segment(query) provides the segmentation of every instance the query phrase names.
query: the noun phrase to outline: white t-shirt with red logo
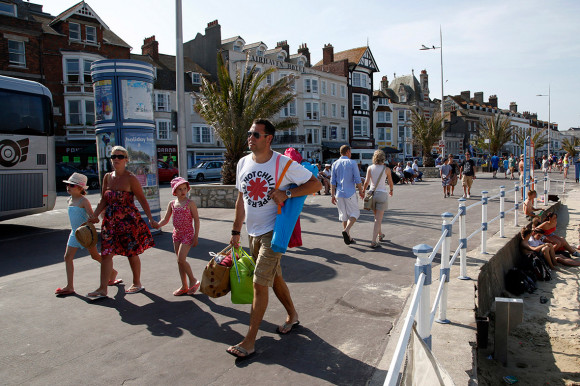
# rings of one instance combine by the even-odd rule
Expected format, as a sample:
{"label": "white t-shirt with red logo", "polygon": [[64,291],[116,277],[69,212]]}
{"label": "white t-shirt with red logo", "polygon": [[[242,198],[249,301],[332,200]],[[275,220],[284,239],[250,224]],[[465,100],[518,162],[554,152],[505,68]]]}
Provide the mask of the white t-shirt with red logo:
{"label": "white t-shirt with red logo", "polygon": [[[243,196],[246,219],[246,226],[249,236],[260,236],[274,229],[277,211],[277,205],[268,194],[274,189],[277,179],[281,174],[290,158],[284,156],[277,152],[273,152],[271,159],[264,163],[256,163],[253,159],[253,153],[246,156],[238,161],[237,170],[236,186]],[[278,189],[286,190],[290,184],[302,185],[312,178],[312,173],[297,162],[292,162],[285,175]]]}

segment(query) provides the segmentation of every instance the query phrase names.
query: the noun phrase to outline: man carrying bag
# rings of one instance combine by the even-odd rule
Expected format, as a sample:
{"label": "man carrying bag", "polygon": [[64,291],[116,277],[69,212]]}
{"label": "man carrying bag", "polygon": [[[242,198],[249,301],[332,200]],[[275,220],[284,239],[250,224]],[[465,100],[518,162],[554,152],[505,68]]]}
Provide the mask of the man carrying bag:
{"label": "man carrying bag", "polygon": [[[254,297],[251,310],[249,330],[243,341],[236,345],[230,347],[225,351],[238,358],[247,358],[255,353],[255,340],[268,303],[269,287],[273,287],[274,293],[286,310],[287,316],[284,324],[277,328],[278,334],[287,334],[299,323],[289,290],[282,276],[280,261],[282,254],[272,251],[271,244],[278,206],[283,204],[288,198],[313,194],[321,189],[321,184],[309,171],[297,163],[288,162],[289,158],[273,151],[270,146],[275,134],[275,128],[268,119],[256,119],[248,132],[248,146],[252,153],[242,158],[237,164],[236,186],[239,192],[235,208],[235,216],[230,243],[234,248],[240,246],[240,233],[244,219],[249,236],[250,254],[256,262],[253,280]],[[298,185],[294,188],[288,189],[291,183]],[[274,189],[280,177],[279,189]]]}

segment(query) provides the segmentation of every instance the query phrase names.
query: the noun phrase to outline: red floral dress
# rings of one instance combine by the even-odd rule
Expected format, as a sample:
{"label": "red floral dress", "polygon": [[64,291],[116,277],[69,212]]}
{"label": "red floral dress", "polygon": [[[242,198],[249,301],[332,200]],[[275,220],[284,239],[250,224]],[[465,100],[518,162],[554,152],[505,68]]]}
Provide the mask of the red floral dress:
{"label": "red floral dress", "polygon": [[143,253],[145,250],[155,245],[153,238],[146,224],[134,203],[134,192],[106,190],[104,194],[104,198],[107,204],[101,230],[101,255],[107,255],[111,254],[125,256],[129,257]]}

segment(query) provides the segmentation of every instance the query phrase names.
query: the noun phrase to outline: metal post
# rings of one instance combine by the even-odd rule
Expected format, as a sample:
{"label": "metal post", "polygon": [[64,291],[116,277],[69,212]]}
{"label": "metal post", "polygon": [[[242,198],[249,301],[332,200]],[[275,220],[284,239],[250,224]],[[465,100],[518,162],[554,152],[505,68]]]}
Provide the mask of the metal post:
{"label": "metal post", "polygon": [[453,218],[453,213],[446,212],[441,215],[443,219],[442,231],[447,230],[447,234],[443,241],[441,248],[440,280],[443,280],[443,275],[445,275],[445,279],[442,290],[439,306],[439,315],[437,320],[435,321],[442,324],[446,324],[450,323],[446,316],[447,307],[448,285],[450,273],[450,252],[452,229],[451,219]]}
{"label": "metal post", "polygon": [[488,224],[487,223],[487,210],[488,198],[487,196],[488,192],[486,191],[482,191],[482,227],[481,248],[481,252],[482,254],[486,254],[487,229]]}
{"label": "metal post", "polygon": [[519,187],[519,186],[516,182],[515,187],[515,197],[514,202],[515,200],[514,209],[514,227],[518,227],[518,212],[519,206],[518,201]]}
{"label": "metal post", "polygon": [[[533,188],[531,189],[536,190],[536,188],[535,188],[538,182],[537,183],[537,178],[534,177],[533,180],[533,186],[532,184]],[[536,202],[538,194],[536,192],[536,197],[532,202],[532,207],[535,207]]]}
{"label": "metal post", "polygon": [[186,126],[186,111],[184,77],[183,39],[182,26],[182,0],[176,0],[176,85],[177,103],[178,125],[177,147],[178,153],[178,165],[179,175],[187,179],[187,172],[188,164],[187,159]]}
{"label": "metal post", "polygon": [[547,171],[544,176],[544,193],[543,197],[544,201],[544,206],[548,206],[548,180]]}
{"label": "metal post", "polygon": [[460,252],[460,273],[459,280],[470,280],[470,277],[467,276],[466,264],[467,252],[467,246],[466,223],[466,198],[459,198],[459,244],[461,245]]}
{"label": "metal post", "polygon": [[431,336],[430,332],[431,328],[430,323],[430,288],[432,280],[431,269],[431,265],[429,261],[429,256],[433,249],[431,246],[424,244],[420,244],[413,247],[413,252],[417,258],[415,265],[415,283],[416,283],[421,273],[425,273],[425,279],[420,296],[420,299],[416,316],[417,324],[417,330],[420,336],[428,346],[431,349]]}
{"label": "metal post", "polygon": [[503,238],[505,237],[504,231],[505,213],[505,186],[500,186],[500,237]]}

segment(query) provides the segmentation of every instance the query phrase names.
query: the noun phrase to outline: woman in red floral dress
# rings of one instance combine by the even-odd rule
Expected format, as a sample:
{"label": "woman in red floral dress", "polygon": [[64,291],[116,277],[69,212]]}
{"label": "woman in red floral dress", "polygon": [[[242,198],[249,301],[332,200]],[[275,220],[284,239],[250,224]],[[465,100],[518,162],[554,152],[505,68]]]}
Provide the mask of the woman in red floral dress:
{"label": "woman in red floral dress", "polygon": [[102,257],[100,287],[86,296],[92,299],[106,297],[110,274],[113,266],[112,257],[116,255],[122,255],[127,257],[133,274],[133,281],[131,287],[124,292],[132,294],[145,290],[140,281],[141,265],[139,255],[149,248],[155,245],[151,233],[134,203],[135,198],[139,201],[152,227],[158,227],[157,222],[153,219],[149,206],[139,182],[135,175],[127,170],[126,166],[129,160],[127,150],[119,145],[112,148],[111,160],[114,171],[105,175],[102,186],[102,197],[93,215],[88,220],[97,224],[99,214],[104,210],[104,216],[101,229],[101,253]]}

